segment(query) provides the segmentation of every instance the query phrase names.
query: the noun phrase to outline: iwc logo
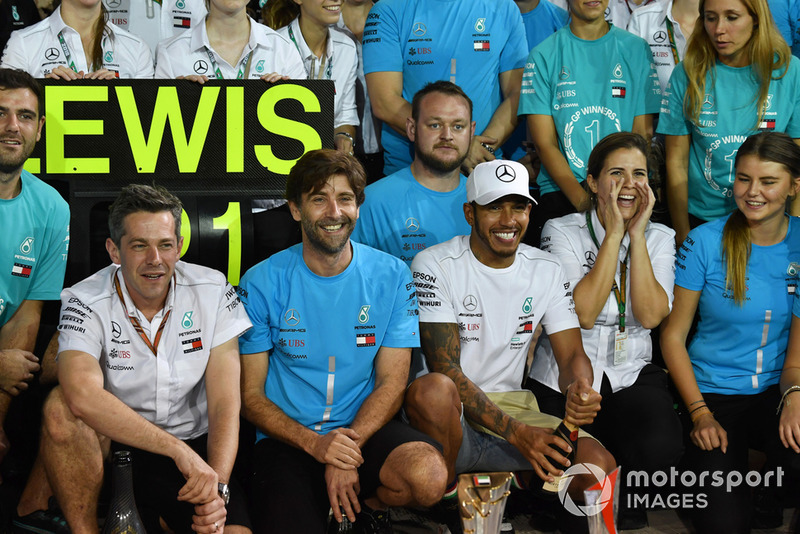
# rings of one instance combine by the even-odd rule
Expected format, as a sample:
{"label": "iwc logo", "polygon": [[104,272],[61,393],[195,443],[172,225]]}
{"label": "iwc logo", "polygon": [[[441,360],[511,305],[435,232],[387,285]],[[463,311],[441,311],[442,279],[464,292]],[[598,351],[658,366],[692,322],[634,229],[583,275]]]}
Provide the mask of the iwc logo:
{"label": "iwc logo", "polygon": [[516,174],[513,168],[506,164],[502,164],[497,167],[495,172],[497,179],[503,182],[508,183],[512,182],[516,179]]}

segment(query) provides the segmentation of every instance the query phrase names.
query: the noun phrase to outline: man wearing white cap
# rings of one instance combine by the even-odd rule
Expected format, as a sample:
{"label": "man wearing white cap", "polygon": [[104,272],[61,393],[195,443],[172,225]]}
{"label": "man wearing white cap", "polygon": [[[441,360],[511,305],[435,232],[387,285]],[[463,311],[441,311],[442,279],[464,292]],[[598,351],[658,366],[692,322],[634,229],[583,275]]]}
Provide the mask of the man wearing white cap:
{"label": "man wearing white cap", "polygon": [[[521,163],[499,160],[478,164],[467,180],[467,201],[462,208],[471,230],[470,235],[459,236],[418,253],[411,266],[417,287],[422,351],[431,370],[442,374],[435,388],[410,387],[407,396],[407,411],[412,424],[443,444],[451,481],[457,473],[480,471],[534,471],[541,479],[551,481],[562,472],[554,464],[568,465],[569,443],[552,434],[560,420],[540,412],[532,393],[522,388],[526,359],[534,331],[540,322],[551,338],[560,372],[560,389],[565,393],[567,421],[579,426],[592,421],[600,407],[600,395],[592,389],[592,367],[583,349],[570,286],[555,256],[519,242],[526,231],[533,202],[528,192],[528,173]],[[614,459],[599,442],[582,434],[579,439],[575,462],[591,462],[607,472],[614,468]],[[569,486],[570,494],[579,489],[577,481]]]}

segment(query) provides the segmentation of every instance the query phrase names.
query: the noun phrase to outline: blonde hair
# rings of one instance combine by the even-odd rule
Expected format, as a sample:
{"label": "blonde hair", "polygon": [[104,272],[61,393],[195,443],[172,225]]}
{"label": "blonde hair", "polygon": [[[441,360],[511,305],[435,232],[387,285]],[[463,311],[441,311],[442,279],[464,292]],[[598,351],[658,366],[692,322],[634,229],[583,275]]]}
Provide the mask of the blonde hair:
{"label": "blonde hair", "polygon": [[[768,96],[770,80],[782,78],[785,74],[791,58],[791,52],[775,25],[766,0],[741,0],[753,20],[753,32],[745,51],[759,87],[754,99],[757,110],[757,118],[754,128],[760,123]],[[715,82],[717,53],[703,23],[705,0],[700,0],[699,7],[700,18],[689,40],[683,62],[688,82],[687,92],[684,101],[684,114],[694,124],[699,125],[699,118],[704,99],[706,86],[706,75],[710,72],[712,86]],[[778,75],[773,76],[776,70]]]}
{"label": "blonde hair", "polygon": [[[733,291],[734,300],[740,307],[744,304],[746,293],[746,282],[747,266],[751,249],[750,229],[746,216],[738,209],[733,212],[724,226],[722,240],[722,258],[726,268],[726,289]],[[763,161],[781,164],[789,173],[793,181],[800,176],[800,147],[794,143],[793,139],[784,133],[776,132],[764,132],[748,137],[738,150],[735,160],[736,167],[744,156],[755,156]]]}

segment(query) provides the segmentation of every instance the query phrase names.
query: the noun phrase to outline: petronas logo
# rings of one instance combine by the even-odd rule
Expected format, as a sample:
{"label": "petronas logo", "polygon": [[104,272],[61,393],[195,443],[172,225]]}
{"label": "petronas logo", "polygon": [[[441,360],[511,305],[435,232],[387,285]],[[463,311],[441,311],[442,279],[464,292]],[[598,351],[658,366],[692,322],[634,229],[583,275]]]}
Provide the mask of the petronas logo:
{"label": "petronas logo", "polygon": [[522,308],[523,313],[527,314],[531,313],[532,309],[532,297],[527,297],[524,302]]}
{"label": "petronas logo", "polygon": [[369,318],[368,312],[370,308],[370,305],[363,305],[359,313],[358,318],[359,322],[363,324],[367,322]]}

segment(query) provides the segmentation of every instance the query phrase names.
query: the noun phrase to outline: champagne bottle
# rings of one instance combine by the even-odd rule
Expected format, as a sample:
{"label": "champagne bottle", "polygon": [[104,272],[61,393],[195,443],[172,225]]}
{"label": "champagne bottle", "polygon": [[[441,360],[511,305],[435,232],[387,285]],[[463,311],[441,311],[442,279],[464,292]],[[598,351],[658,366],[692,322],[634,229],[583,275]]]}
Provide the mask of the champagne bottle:
{"label": "champagne bottle", "polygon": [[[569,443],[572,451],[565,455],[572,465],[577,451],[578,427],[569,423],[564,419],[554,431],[554,435],[558,436]],[[558,492],[561,485],[564,481],[563,476],[557,476],[553,482],[544,481],[542,490],[547,493],[553,494]],[[558,469],[564,470],[567,468],[551,460],[551,463]],[[557,450],[563,454],[566,452],[561,450],[551,444],[552,448]]]}
{"label": "champagne bottle", "polygon": [[338,522],[332,514],[330,515],[328,529],[326,534],[347,534],[355,532],[354,527],[346,515],[344,509],[341,509],[342,518],[342,522]]}
{"label": "champagne bottle", "polygon": [[145,530],[139,515],[135,502],[132,479],[132,459],[129,451],[116,451],[113,457],[113,473],[112,477],[113,487],[112,499],[103,529],[103,534],[145,534]]}

